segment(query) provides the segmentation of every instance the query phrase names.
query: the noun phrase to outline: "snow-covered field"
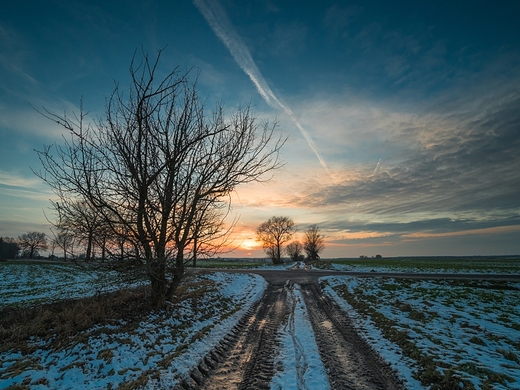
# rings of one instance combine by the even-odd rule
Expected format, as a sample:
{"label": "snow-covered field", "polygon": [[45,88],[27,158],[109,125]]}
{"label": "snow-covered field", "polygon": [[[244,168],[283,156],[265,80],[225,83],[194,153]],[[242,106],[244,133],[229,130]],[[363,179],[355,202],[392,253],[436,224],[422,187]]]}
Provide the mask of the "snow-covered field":
{"label": "snow-covered field", "polygon": [[[363,337],[394,367],[413,389],[423,388],[418,379],[446,377],[457,379],[459,388],[520,389],[520,283],[392,279],[388,278],[357,278],[340,276],[322,278],[327,293],[349,312]],[[216,273],[196,276],[195,284],[206,286],[199,298],[191,298],[177,303],[170,312],[152,314],[136,326],[122,322],[116,325],[92,328],[80,335],[69,345],[52,349],[39,339],[32,339],[33,351],[10,351],[0,354],[0,388],[25,384],[32,389],[114,388],[123,384],[148,388],[170,388],[227,334],[249,307],[262,296],[266,283],[263,278],[255,275]],[[105,281],[97,274],[71,265],[49,264],[18,264],[18,269],[0,263],[0,292],[3,304],[26,304],[92,295],[107,288]],[[329,385],[318,351],[301,292],[297,285],[288,294],[289,305],[293,310],[287,321],[279,330],[280,349],[275,359],[276,374],[271,383],[271,389],[328,389]],[[428,369],[419,369],[419,361],[428,363]]]}
{"label": "snow-covered field", "polygon": [[[488,282],[421,280],[412,280],[377,278],[326,277],[326,292],[354,317],[357,327],[369,343],[388,361],[405,376],[410,376],[410,367],[417,374],[417,359],[430,359],[434,370],[445,375],[460,378],[459,388],[473,387],[477,389],[487,388],[500,389],[520,389],[520,283],[504,282],[498,284]],[[435,371],[423,374],[435,377]]]}
{"label": "snow-covered field", "polygon": [[[14,304],[20,305],[52,302],[56,300],[81,298],[94,295],[101,292],[113,291],[129,284],[124,282],[114,271],[98,271],[75,265],[71,263],[67,264],[39,262],[27,262],[16,261],[12,262],[0,263],[0,291],[2,299],[0,306]],[[119,284],[113,281],[120,280]]]}
{"label": "snow-covered field", "polygon": [[106,326],[94,328],[79,336],[79,343],[52,350],[36,338],[33,343],[38,349],[34,352],[25,355],[23,351],[10,351],[0,355],[0,388],[24,384],[34,389],[72,389],[83,388],[96,389],[117,388],[123,384],[134,386],[142,385],[146,388],[170,388],[222,339],[238,321],[252,304],[262,296],[266,283],[264,279],[255,275],[214,273],[206,276],[199,276],[199,284],[206,283],[210,286],[200,298],[187,299],[177,304],[169,315],[161,313],[151,315],[136,327],[129,327],[123,322],[116,326]]}

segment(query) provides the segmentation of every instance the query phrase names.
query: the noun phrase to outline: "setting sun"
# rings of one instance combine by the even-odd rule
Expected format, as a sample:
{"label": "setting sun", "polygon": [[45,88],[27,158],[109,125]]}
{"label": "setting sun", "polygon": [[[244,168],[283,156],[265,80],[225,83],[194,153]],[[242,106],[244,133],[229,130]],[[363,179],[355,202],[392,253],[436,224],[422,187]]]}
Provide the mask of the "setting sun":
{"label": "setting sun", "polygon": [[260,247],[260,245],[256,240],[252,239],[246,239],[241,243],[240,247],[247,250],[251,250]]}

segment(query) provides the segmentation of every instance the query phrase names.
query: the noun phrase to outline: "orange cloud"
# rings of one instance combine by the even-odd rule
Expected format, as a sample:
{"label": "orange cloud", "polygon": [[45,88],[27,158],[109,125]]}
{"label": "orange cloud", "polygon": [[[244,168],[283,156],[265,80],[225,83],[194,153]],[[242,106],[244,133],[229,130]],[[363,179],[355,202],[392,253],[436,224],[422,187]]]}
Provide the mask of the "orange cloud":
{"label": "orange cloud", "polygon": [[504,226],[489,228],[478,229],[459,231],[453,232],[437,233],[417,232],[409,234],[404,235],[401,237],[406,238],[414,239],[427,238],[452,237],[470,235],[500,234],[506,233],[510,233],[520,231],[520,226],[516,225],[514,226]]}
{"label": "orange cloud", "polygon": [[353,240],[364,239],[377,238],[390,236],[393,234],[389,232],[377,232],[365,231],[362,231],[358,232],[348,232],[338,235],[333,235],[328,237],[334,240]]}

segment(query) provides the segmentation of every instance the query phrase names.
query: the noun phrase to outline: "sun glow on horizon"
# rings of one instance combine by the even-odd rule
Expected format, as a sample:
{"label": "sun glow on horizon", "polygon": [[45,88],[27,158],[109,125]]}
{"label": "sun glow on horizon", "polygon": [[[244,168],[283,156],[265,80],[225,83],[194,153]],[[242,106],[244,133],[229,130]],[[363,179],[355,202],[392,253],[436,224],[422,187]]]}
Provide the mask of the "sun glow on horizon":
{"label": "sun glow on horizon", "polygon": [[240,247],[246,250],[248,250],[259,249],[261,246],[262,245],[255,240],[250,238],[246,239],[240,244]]}

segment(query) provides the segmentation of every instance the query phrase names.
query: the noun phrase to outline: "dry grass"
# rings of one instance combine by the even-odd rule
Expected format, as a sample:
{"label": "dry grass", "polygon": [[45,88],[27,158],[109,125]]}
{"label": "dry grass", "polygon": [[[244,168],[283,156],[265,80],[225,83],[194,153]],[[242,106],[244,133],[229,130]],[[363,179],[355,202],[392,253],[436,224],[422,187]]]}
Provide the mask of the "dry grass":
{"label": "dry grass", "polygon": [[[66,300],[55,303],[38,305],[31,307],[7,307],[0,309],[0,353],[15,349],[20,351],[25,355],[30,353],[39,348],[31,341],[38,340],[44,340],[48,347],[54,349],[64,348],[82,340],[81,333],[91,329],[95,326],[118,325],[123,321],[125,330],[137,326],[141,320],[152,312],[149,296],[149,287],[140,286],[132,289],[124,289],[93,297],[74,300]],[[191,300],[196,307],[198,300],[214,287],[210,281],[198,281],[195,285],[191,276],[186,276],[177,290],[171,303],[175,304],[185,300]],[[108,361],[111,358],[107,354],[104,358]],[[171,306],[167,306],[164,310],[169,311]]]}
{"label": "dry grass", "polygon": [[68,300],[55,303],[23,308],[17,307],[8,307],[0,310],[0,353],[13,349],[21,350],[25,353],[38,348],[29,342],[35,338],[47,341],[51,348],[60,348],[72,343],[75,335],[96,325],[107,325],[120,323],[122,319],[126,322],[135,322],[150,313],[150,304],[148,298],[147,288],[143,287],[122,290],[94,297],[75,300]]}

